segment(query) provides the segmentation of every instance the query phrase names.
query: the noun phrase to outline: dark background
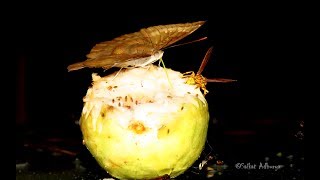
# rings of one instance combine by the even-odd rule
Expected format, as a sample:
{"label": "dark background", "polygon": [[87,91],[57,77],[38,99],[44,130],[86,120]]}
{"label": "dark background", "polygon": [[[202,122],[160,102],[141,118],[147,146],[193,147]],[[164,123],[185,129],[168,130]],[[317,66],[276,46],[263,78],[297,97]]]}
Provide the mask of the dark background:
{"label": "dark background", "polygon": [[[85,60],[85,56],[96,43],[112,39],[123,34],[135,32],[141,28],[163,24],[191,22],[201,20],[207,21],[202,27],[176,44],[186,42],[207,36],[207,40],[187,45],[166,49],[163,58],[167,67],[183,72],[190,71],[197,71],[206,51],[210,46],[214,46],[213,54],[202,74],[208,78],[221,77],[239,80],[229,84],[208,83],[207,88],[210,92],[206,97],[209,104],[211,118],[208,134],[208,142],[214,149],[210,152],[231,166],[238,162],[261,162],[266,157],[272,157],[281,151],[285,156],[292,155],[298,158],[303,157],[303,137],[300,133],[303,129],[300,124],[304,122],[304,103],[305,95],[301,49],[303,45],[299,41],[305,36],[297,29],[303,25],[299,12],[289,11],[280,16],[273,11],[265,11],[261,13],[258,8],[254,13],[239,12],[229,15],[229,11],[208,15],[174,15],[170,16],[158,15],[139,16],[135,15],[121,17],[115,16],[107,16],[98,20],[75,16],[62,17],[50,16],[39,17],[40,15],[22,17],[17,29],[16,53],[17,57],[16,72],[17,77],[16,136],[16,163],[33,162],[42,166],[36,170],[55,168],[62,166],[54,160],[42,161],[36,159],[43,156],[33,152],[40,149],[44,151],[53,152],[52,146],[69,150],[78,154],[72,158],[88,153],[81,143],[81,134],[78,126],[75,122],[79,119],[83,105],[82,99],[91,83],[91,72],[98,72],[102,75],[107,74],[117,69],[105,71],[98,69],[85,69],[67,73],[67,66],[75,62]],[[58,165],[52,168],[53,161]],[[206,145],[206,153],[210,151]]]}

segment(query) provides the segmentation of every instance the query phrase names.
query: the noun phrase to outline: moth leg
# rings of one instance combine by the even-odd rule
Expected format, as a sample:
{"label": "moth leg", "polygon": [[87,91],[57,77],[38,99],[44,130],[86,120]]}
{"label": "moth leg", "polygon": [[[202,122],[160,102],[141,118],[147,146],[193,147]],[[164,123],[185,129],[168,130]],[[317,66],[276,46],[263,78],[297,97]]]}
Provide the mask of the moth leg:
{"label": "moth leg", "polygon": [[158,63],[158,67],[161,67],[161,60],[159,60]]}
{"label": "moth leg", "polygon": [[118,76],[120,72],[123,68],[122,66],[120,69],[112,79],[111,81],[112,81]]}
{"label": "moth leg", "polygon": [[152,65],[151,64],[147,66],[147,72],[149,70]]}

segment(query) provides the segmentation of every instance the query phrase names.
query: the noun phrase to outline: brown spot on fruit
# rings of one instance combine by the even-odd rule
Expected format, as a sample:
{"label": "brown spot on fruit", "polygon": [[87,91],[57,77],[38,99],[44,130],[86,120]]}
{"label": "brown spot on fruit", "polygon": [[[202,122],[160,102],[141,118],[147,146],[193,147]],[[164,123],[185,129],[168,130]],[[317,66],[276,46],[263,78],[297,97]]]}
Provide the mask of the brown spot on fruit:
{"label": "brown spot on fruit", "polygon": [[137,134],[141,134],[146,131],[146,129],[144,125],[142,124],[144,123],[138,122],[133,122],[133,123],[129,125],[129,129],[133,131]]}
{"label": "brown spot on fruit", "polygon": [[170,132],[170,131],[169,127],[168,127],[164,125],[165,126],[163,126],[159,129],[158,130],[157,136],[159,139],[167,137]]}
{"label": "brown spot on fruit", "polygon": [[109,113],[113,111],[114,111],[115,108],[113,106],[107,105],[103,105],[101,108],[100,114],[101,118],[105,118],[107,115]]}
{"label": "brown spot on fruit", "polygon": [[110,163],[112,167],[117,168],[115,167],[120,167],[120,165],[109,159],[107,163]]}
{"label": "brown spot on fruit", "polygon": [[106,109],[106,112],[113,111],[115,109],[114,106],[111,106],[107,105],[105,109]]}

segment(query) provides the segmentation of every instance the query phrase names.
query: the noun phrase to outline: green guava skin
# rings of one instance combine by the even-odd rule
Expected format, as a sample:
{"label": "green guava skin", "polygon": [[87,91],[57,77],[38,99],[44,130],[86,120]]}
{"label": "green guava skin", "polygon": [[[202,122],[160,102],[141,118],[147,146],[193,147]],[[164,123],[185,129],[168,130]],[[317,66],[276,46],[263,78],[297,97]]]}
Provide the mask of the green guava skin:
{"label": "green guava skin", "polygon": [[199,157],[205,145],[208,127],[209,115],[207,102],[200,99],[194,95],[194,101],[181,103],[181,110],[177,112],[171,112],[163,116],[163,118],[169,118],[172,120],[158,129],[157,136],[141,144],[133,140],[144,136],[147,131],[140,133],[135,133],[129,128],[124,128],[120,126],[117,119],[112,119],[107,115],[116,111],[112,106],[104,105],[101,109],[100,114],[93,124],[93,117],[90,110],[96,105],[92,102],[87,102],[83,105],[88,111],[83,111],[80,121],[80,125],[83,136],[84,144],[100,165],[104,169],[111,175],[116,178],[123,179],[153,179],[167,174],[172,178],[179,176],[187,170]]}

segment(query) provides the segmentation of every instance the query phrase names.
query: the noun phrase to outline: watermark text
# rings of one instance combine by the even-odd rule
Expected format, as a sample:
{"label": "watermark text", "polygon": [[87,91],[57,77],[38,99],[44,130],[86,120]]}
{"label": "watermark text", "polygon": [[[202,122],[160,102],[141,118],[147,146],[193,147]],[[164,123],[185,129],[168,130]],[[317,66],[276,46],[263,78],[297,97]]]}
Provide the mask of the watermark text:
{"label": "watermark text", "polygon": [[237,169],[254,170],[274,170],[276,171],[282,168],[284,166],[282,165],[271,165],[267,162],[262,162],[258,163],[236,163],[235,166]]}

